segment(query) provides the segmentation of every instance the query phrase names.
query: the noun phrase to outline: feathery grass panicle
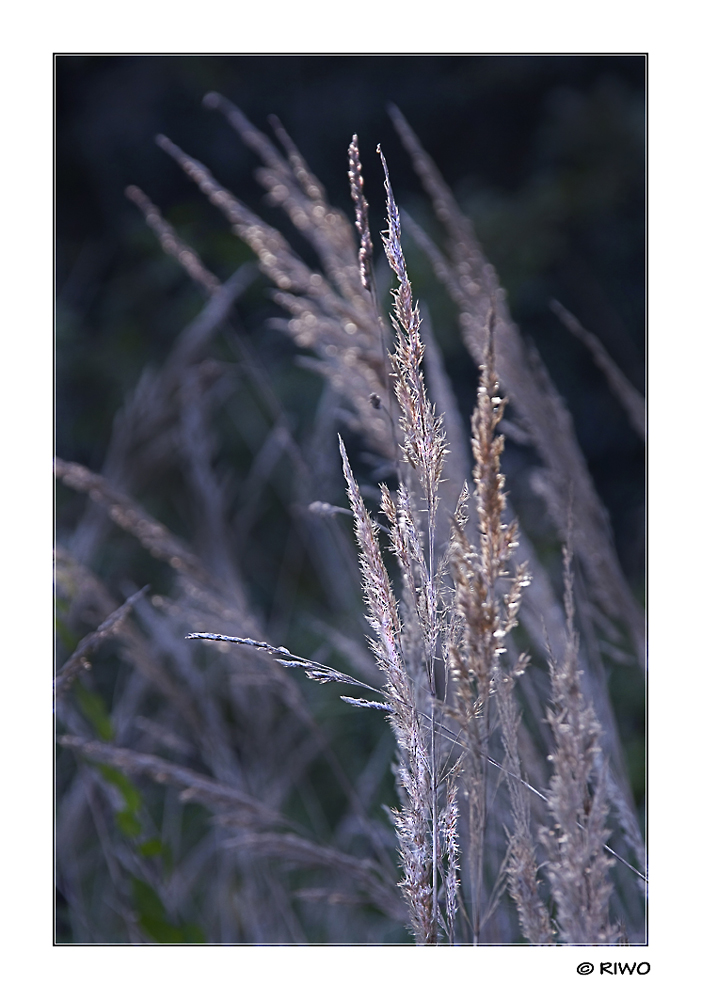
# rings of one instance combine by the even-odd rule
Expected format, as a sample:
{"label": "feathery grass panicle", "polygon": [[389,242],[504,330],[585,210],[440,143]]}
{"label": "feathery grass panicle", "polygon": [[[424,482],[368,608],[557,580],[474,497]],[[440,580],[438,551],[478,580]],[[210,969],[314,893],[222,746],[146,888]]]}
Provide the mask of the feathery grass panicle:
{"label": "feathery grass panicle", "polygon": [[574,623],[575,609],[573,592],[572,551],[569,540],[563,550],[566,618],[567,626],[567,654],[560,664],[552,657],[549,663],[552,691],[552,706],[547,709],[547,718],[554,735],[555,747],[552,757],[553,774],[547,794],[549,810],[553,818],[553,827],[542,830],[541,837],[549,853],[547,871],[557,911],[557,921],[562,938],[568,943],[616,944],[617,934],[609,919],[609,901],[612,891],[609,869],[614,862],[604,851],[610,833],[606,827],[608,804],[601,764],[600,736],[601,728],[592,706],[586,702],[581,689],[577,661],[578,637]]}
{"label": "feathery grass panicle", "polygon": [[446,803],[442,814],[441,832],[446,869],[444,877],[446,900],[446,919],[448,939],[451,944],[455,943],[456,929],[456,920],[458,915],[460,883],[460,852],[458,832],[459,815],[458,794],[458,785],[454,778],[449,778],[446,783]]}
{"label": "feathery grass panicle", "polygon": [[256,171],[256,177],[268,191],[271,202],[283,208],[299,231],[304,233],[314,247],[333,286],[338,290],[346,306],[352,303],[364,310],[364,297],[358,269],[351,227],[346,216],[337,209],[329,205],[324,187],[311,171],[290,137],[275,116],[268,118],[278,139],[286,152],[286,157],[282,157],[271,141],[249,121],[238,107],[219,94],[211,93],[204,98],[204,106],[219,110],[242,139],[263,160],[264,166]]}
{"label": "feathery grass panicle", "polygon": [[401,232],[399,212],[394,197],[384,156],[378,147],[385,175],[388,229],[382,237],[386,256],[399,281],[399,287],[392,290],[393,306],[392,322],[397,336],[394,352],[391,357],[396,396],[400,407],[400,426],[404,436],[402,450],[406,461],[417,471],[428,508],[429,562],[433,564],[432,543],[439,500],[439,486],[446,447],[441,418],[429,402],[421,369],[424,347],[420,335],[420,317],[418,305],[414,304],[400,238]]}
{"label": "feathery grass panicle", "polygon": [[274,203],[280,205],[317,251],[324,266],[320,272],[305,264],[277,229],[266,223],[217,182],[208,169],[162,135],[157,138],[158,145],[169,154],[229,221],[234,232],[256,253],[262,271],[276,286],[275,301],[292,316],[285,328],[299,347],[312,349],[318,357],[305,359],[305,366],[322,374],[342,397],[351,403],[355,421],[384,458],[395,461],[397,446],[386,416],[369,403],[374,396],[385,400],[387,392],[387,367],[377,304],[364,286],[358,271],[358,252],[353,229],[348,220],[326,203],[323,188],[315,182],[299,184],[294,166],[292,170],[267,139],[227,101],[227,117],[244,139],[265,159],[266,171],[258,177],[268,190]]}
{"label": "feathery grass panicle", "polygon": [[358,546],[364,596],[368,611],[368,621],[378,637],[374,648],[380,665],[398,696],[407,700],[408,683],[403,666],[400,639],[401,626],[397,604],[377,540],[378,528],[371,520],[363,502],[358,485],[351,470],[343,440],[339,437],[339,445],[347,491],[354,519],[355,533]]}
{"label": "feathery grass panicle", "polygon": [[410,640],[409,634],[405,643],[407,667],[415,673],[423,672],[431,692],[436,693],[432,665],[439,634],[437,613],[433,603],[436,591],[435,583],[431,579],[422,546],[422,541],[408,490],[404,485],[400,485],[394,502],[386,485],[381,483],[381,495],[380,508],[388,521],[392,551],[402,571],[404,605],[407,610],[407,619],[404,623],[406,631],[413,632],[415,621],[420,632],[422,650],[417,664],[407,647]]}
{"label": "feathery grass panicle", "polygon": [[[487,817],[487,758],[491,729],[490,700],[497,690],[502,704],[501,721],[508,728],[503,733],[510,769],[519,774],[516,734],[517,718],[513,708],[503,700],[510,696],[514,677],[525,668],[527,660],[521,656],[511,674],[502,669],[500,659],[507,651],[505,640],[508,633],[516,626],[522,591],[530,582],[526,564],[518,566],[512,578],[507,581],[509,561],[518,544],[516,521],[508,525],[501,522],[505,507],[504,478],[499,468],[505,439],[495,431],[504,413],[506,399],[501,395],[495,367],[495,313],[492,309],[488,316],[483,363],[481,367],[477,401],[472,418],[472,437],[474,493],[480,547],[476,548],[467,538],[462,524],[455,520],[450,562],[455,589],[454,606],[456,619],[463,624],[462,631],[450,646],[449,653],[456,704],[450,711],[466,729],[469,752],[466,756],[465,771],[470,818],[468,851],[470,867],[474,943],[479,943],[484,910],[483,887]],[[520,835],[527,838],[527,827],[521,822]]]}
{"label": "feathery grass panicle", "polygon": [[358,142],[358,136],[354,134],[348,151],[349,163],[348,177],[355,210],[355,225],[360,237],[360,244],[358,256],[360,274],[363,285],[372,295],[375,302],[376,298],[373,264],[373,245],[370,230],[368,204],[363,191],[364,185]]}
{"label": "feathery grass panicle", "polygon": [[400,884],[408,904],[411,924],[418,943],[435,943],[437,939],[437,920],[435,911],[430,803],[431,799],[432,763],[416,708],[412,683],[404,666],[400,640],[401,625],[396,601],[377,541],[378,528],[371,521],[350,467],[343,441],[339,438],[343,469],[354,519],[368,620],[377,637],[371,644],[379,665],[386,676],[386,691],[393,713],[390,719],[402,756],[398,777],[405,799],[401,809],[393,813],[404,873]]}
{"label": "feathery grass panicle", "polygon": [[[398,658],[406,700],[392,720],[399,743],[406,753],[398,775],[407,800],[395,819],[405,877],[401,884],[409,904],[413,929],[419,942],[436,942],[438,930],[439,831],[436,735],[434,697],[436,693],[435,657],[439,633],[434,543],[439,484],[445,446],[441,423],[429,403],[421,370],[424,349],[419,334],[419,308],[414,304],[400,240],[400,222],[383,153],[379,150],[385,175],[388,230],[382,237],[386,256],[400,283],[393,291],[392,323],[396,333],[395,352],[390,356],[397,400],[400,408],[401,452],[418,476],[427,512],[427,552],[423,551],[420,530],[406,483],[402,479],[394,502],[387,487],[381,487],[381,507],[389,522],[393,549],[403,571],[406,594],[410,595],[424,638],[424,661],[431,698],[431,723],[428,748],[415,708],[416,696],[408,676],[405,657]],[[397,606],[377,544],[376,535],[363,505],[342,444],[342,460],[350,502],[354,513],[369,619],[377,634],[385,636],[387,609],[392,608],[393,633],[399,638],[400,621]],[[361,264],[363,268],[364,202],[358,180],[360,169],[349,172],[357,208],[357,222],[362,239]],[[352,143],[352,164],[358,163]]]}
{"label": "feathery grass panicle", "polygon": [[505,506],[504,477],[500,471],[500,458],[504,445],[504,438],[495,434],[507,401],[499,393],[499,385],[494,366],[494,313],[490,314],[484,362],[481,368],[477,402],[472,418],[475,496],[480,550],[470,543],[459,520],[455,520],[450,564],[455,586],[455,608],[465,625],[464,651],[455,646],[453,653],[455,664],[453,674],[461,707],[471,715],[486,705],[499,657],[506,652],[504,641],[507,634],[516,626],[523,588],[529,585],[530,579],[526,564],[518,566],[501,600],[497,585],[508,576],[508,563],[518,544],[518,529],[516,521],[508,525],[501,522]]}

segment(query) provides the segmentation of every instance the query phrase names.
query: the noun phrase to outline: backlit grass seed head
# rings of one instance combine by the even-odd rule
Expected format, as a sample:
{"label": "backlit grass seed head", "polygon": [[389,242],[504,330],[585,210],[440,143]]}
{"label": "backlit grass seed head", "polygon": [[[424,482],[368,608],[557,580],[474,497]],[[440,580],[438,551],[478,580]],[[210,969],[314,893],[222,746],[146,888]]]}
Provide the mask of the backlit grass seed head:
{"label": "backlit grass seed head", "polygon": [[400,240],[401,232],[399,213],[390,184],[386,161],[378,146],[385,174],[388,229],[382,236],[386,257],[399,282],[399,286],[392,291],[393,303],[392,323],[396,334],[395,350],[391,358],[395,390],[400,408],[400,427],[405,438],[401,446],[404,458],[418,473],[429,506],[429,523],[433,526],[438,500],[438,491],[446,448],[441,417],[437,417],[434,407],[429,404],[421,369],[424,353],[424,346],[420,337],[420,321],[419,307],[412,302],[412,293]]}

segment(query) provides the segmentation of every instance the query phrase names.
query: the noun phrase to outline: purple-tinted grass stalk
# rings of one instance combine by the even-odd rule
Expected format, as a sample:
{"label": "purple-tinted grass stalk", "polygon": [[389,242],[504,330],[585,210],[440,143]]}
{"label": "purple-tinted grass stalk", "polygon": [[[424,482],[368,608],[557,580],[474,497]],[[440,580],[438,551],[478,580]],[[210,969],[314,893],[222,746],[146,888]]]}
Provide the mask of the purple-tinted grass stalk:
{"label": "purple-tinted grass stalk", "polygon": [[399,771],[399,779],[408,800],[400,812],[394,816],[404,871],[404,878],[401,886],[408,904],[412,928],[419,943],[437,943],[437,902],[435,884],[430,873],[429,859],[431,855],[431,872],[435,873],[434,844],[430,855],[426,839],[426,789],[432,784],[432,765],[424,744],[424,736],[415,702],[413,686],[405,666],[400,640],[401,624],[397,604],[377,541],[378,528],[371,520],[350,467],[343,441],[338,438],[349,500],[353,512],[365,602],[369,613],[367,617],[376,637],[371,643],[371,648],[386,679],[385,693],[392,712],[390,719],[398,745],[404,758]]}
{"label": "purple-tinted grass stalk", "polygon": [[[415,544],[407,562],[415,561],[422,576],[423,605],[416,608],[424,633],[427,677],[430,691],[431,717],[432,878],[434,922],[438,920],[439,821],[438,812],[438,770],[436,732],[436,654],[438,637],[437,584],[435,573],[435,532],[441,474],[446,449],[441,419],[429,403],[421,369],[425,349],[420,337],[420,318],[418,305],[414,303],[401,243],[401,229],[399,213],[390,182],[386,160],[378,146],[385,176],[388,230],[382,236],[386,257],[400,284],[392,291],[393,305],[392,322],[396,335],[395,350],[391,358],[396,397],[400,408],[400,427],[404,436],[402,447],[403,457],[417,473],[426,505],[427,525],[426,560],[421,550],[421,544]],[[408,493],[403,483],[398,492],[395,527],[396,548],[406,542],[407,530],[414,528]],[[390,497],[385,492],[385,512],[392,517]]]}
{"label": "purple-tinted grass stalk", "polygon": [[552,897],[556,903],[558,928],[565,943],[613,944],[619,938],[609,919],[609,900],[613,887],[607,870],[615,862],[604,853],[609,832],[606,826],[609,805],[601,761],[601,727],[592,705],[587,702],[581,689],[577,657],[579,638],[575,628],[575,608],[572,563],[572,513],[569,512],[568,538],[563,550],[564,572],[564,602],[566,613],[566,656],[558,663],[551,652],[549,659],[553,705],[547,709],[547,718],[554,734],[553,773],[547,796],[552,822],[551,828],[540,831],[549,855],[547,867]]}
{"label": "purple-tinted grass stalk", "polygon": [[348,176],[355,214],[355,224],[360,240],[358,255],[359,272],[362,284],[370,296],[376,317],[387,399],[385,410],[393,443],[393,458],[397,465],[398,480],[402,481],[402,471],[399,460],[400,447],[397,438],[397,432],[393,414],[394,410],[392,389],[388,369],[388,351],[386,343],[386,323],[381,312],[373,263],[373,245],[370,229],[368,204],[364,194],[364,181],[358,143],[358,136],[354,134],[348,150],[348,159],[349,165]]}
{"label": "purple-tinted grass stalk", "polygon": [[[499,580],[508,576],[508,563],[517,544],[517,523],[502,524],[505,507],[504,477],[500,470],[500,460],[505,438],[495,433],[506,407],[506,399],[501,394],[495,366],[495,310],[491,309],[488,316],[486,342],[476,405],[472,419],[472,449],[475,462],[473,473],[479,536],[479,549],[469,542],[459,521],[455,520],[451,561],[451,570],[455,586],[455,614],[463,623],[463,637],[449,647],[452,673],[456,685],[457,717],[465,726],[471,751],[466,757],[470,822],[469,857],[470,861],[473,944],[480,944],[485,839],[487,819],[487,783],[488,745],[491,728],[490,701],[502,674],[499,658],[507,651],[504,643],[507,633],[516,626],[522,590],[529,582],[526,564],[518,566],[506,594],[500,599]],[[527,664],[523,657],[513,672],[516,676]]]}

